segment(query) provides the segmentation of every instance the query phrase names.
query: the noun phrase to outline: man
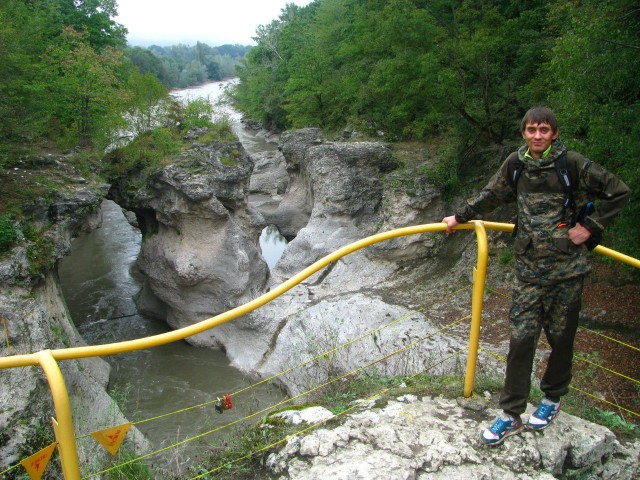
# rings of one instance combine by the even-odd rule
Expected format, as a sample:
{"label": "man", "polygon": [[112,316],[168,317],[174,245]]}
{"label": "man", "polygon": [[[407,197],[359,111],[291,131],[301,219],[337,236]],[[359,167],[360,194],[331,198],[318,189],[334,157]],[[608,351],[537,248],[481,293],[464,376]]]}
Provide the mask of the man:
{"label": "man", "polygon": [[[503,391],[499,402],[503,412],[490,427],[481,432],[481,440],[489,445],[500,445],[506,438],[523,430],[521,415],[525,411],[530,388],[534,356],[540,333],[543,328],[552,350],[540,386],[545,396],[535,412],[527,421],[526,427],[532,430],[544,430],[560,412],[562,398],[568,391],[571,378],[573,347],[580,309],[584,275],[590,271],[588,250],[595,247],[604,229],[625,204],[630,193],[628,187],[614,175],[576,152],[568,151],[560,140],[557,119],[547,107],[535,107],[526,112],[521,124],[521,132],[526,144],[508,157],[480,194],[453,215],[441,220],[447,225],[446,232],[451,233],[456,225],[489,213],[503,203],[517,202],[517,220],[514,246],[516,281],[510,315],[511,335]],[[597,209],[590,208],[597,199]]]}

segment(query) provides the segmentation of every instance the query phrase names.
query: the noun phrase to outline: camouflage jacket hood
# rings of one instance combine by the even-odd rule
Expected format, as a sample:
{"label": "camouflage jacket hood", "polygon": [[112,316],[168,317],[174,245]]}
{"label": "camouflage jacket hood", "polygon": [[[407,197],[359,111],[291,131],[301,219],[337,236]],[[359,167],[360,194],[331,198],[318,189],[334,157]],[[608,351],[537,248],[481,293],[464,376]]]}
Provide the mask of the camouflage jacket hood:
{"label": "camouflage jacket hood", "polygon": [[548,168],[554,166],[555,162],[561,154],[567,150],[562,141],[558,138],[553,141],[549,153],[545,157],[538,159],[527,156],[528,148],[526,144],[519,148],[517,153],[520,160],[530,169]]}
{"label": "camouflage jacket hood", "polygon": [[[582,221],[584,226],[592,232],[600,233],[626,203],[629,193],[628,187],[614,175],[577,153],[568,151],[560,140],[556,139],[552,144],[549,154],[543,158],[537,159],[526,156],[527,146],[523,146],[508,157],[486,186],[475,198],[468,200],[465,206],[456,212],[456,218],[460,222],[482,217],[505,203],[516,202],[518,230],[514,245],[516,275],[522,280],[540,284],[552,284],[585,274],[590,270],[587,248],[583,245],[575,245],[568,237],[573,212],[564,207],[566,196],[556,172],[555,162],[566,150],[568,163],[572,165],[577,177],[572,180],[577,188],[574,195],[579,206],[598,199],[597,211]],[[516,189],[509,180],[509,162],[513,162],[517,157],[525,164]]]}

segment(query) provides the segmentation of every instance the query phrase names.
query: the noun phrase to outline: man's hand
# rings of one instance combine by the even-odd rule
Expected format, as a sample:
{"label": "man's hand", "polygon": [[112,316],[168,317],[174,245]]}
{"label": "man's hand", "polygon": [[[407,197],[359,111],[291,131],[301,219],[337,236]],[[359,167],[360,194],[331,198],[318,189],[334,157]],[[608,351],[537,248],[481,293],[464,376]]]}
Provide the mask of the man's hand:
{"label": "man's hand", "polygon": [[580,245],[586,242],[592,235],[590,231],[584,227],[578,222],[575,226],[568,231],[568,235],[570,240],[576,245]]}
{"label": "man's hand", "polygon": [[453,229],[458,223],[455,217],[455,215],[451,216],[449,216],[442,219],[442,222],[446,224],[447,225],[446,232],[448,234],[454,233]]}

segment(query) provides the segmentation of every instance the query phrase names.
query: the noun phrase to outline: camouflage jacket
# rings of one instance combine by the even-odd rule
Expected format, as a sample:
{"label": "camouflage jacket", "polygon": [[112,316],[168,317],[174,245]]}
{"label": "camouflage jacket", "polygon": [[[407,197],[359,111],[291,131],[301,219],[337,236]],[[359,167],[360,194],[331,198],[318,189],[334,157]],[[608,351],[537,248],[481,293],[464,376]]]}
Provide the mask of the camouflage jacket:
{"label": "camouflage jacket", "polygon": [[[562,207],[566,197],[556,171],[555,161],[566,148],[559,139],[554,141],[549,155],[541,159],[534,159],[525,155],[527,148],[526,144],[507,159],[478,196],[467,201],[466,205],[455,213],[457,221],[462,222],[482,217],[504,203],[517,201],[518,227],[514,247],[516,262],[516,275],[523,281],[545,285],[554,284],[587,273],[590,269],[587,246],[574,244],[568,237],[572,213],[571,209]],[[567,151],[567,161],[570,171],[578,172],[578,178],[573,178],[575,203],[578,211],[589,201],[595,201],[596,210],[581,223],[594,235],[600,235],[626,203],[630,192],[628,187],[612,173],[576,152]],[[514,154],[525,164],[516,190],[508,179],[509,161]]]}

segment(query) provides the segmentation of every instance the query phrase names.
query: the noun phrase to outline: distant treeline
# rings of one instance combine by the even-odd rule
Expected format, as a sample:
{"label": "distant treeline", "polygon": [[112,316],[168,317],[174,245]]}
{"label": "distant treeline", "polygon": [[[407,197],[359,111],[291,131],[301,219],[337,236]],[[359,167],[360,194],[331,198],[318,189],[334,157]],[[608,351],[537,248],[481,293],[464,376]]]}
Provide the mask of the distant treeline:
{"label": "distant treeline", "polygon": [[181,44],[167,47],[153,45],[147,48],[137,47],[127,48],[127,57],[139,68],[142,73],[150,72],[166,85],[171,88],[182,88],[202,83],[208,81],[216,81],[235,76],[235,68],[238,63],[252,47],[237,45],[224,45],[215,47],[199,42],[194,46],[190,46]]}
{"label": "distant treeline", "polygon": [[290,4],[277,20],[257,31],[257,46],[250,51],[239,70],[239,82],[235,95],[237,108],[270,128],[285,129],[319,125],[329,132],[352,128],[391,140],[422,140],[437,146],[438,163],[430,173],[455,195],[460,181],[494,170],[509,149],[521,141],[519,122],[527,108],[542,104],[553,108],[561,122],[561,137],[567,145],[611,169],[627,181],[635,194],[618,225],[626,250],[640,254],[640,18],[638,0],[316,0],[303,8]]}

